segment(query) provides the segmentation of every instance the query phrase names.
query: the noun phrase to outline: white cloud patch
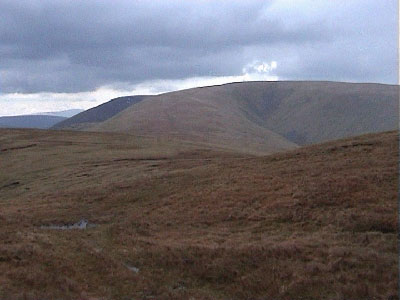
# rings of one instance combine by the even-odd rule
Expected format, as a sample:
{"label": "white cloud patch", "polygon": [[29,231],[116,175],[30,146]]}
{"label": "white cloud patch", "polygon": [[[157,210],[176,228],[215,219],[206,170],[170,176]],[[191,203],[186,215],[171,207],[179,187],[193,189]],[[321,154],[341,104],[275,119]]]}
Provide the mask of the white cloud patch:
{"label": "white cloud patch", "polygon": [[243,74],[250,74],[257,73],[261,74],[264,73],[268,75],[271,75],[273,70],[274,71],[277,67],[277,63],[276,61],[272,61],[269,63],[258,61],[256,61],[252,63],[243,68]]}
{"label": "white cloud patch", "polygon": [[245,66],[242,70],[242,75],[226,76],[193,77],[180,80],[153,80],[134,85],[129,88],[122,89],[111,86],[104,86],[94,91],[75,93],[36,93],[30,94],[16,93],[0,94],[0,116],[7,116],[39,113],[49,111],[55,111],[79,108],[80,109],[88,109],[94,107],[117,97],[131,95],[151,95],[191,88],[205,86],[218,85],[232,82],[255,81],[274,81],[278,80],[278,76],[274,75],[274,70],[276,70],[278,65],[276,61],[267,62],[255,61]]}

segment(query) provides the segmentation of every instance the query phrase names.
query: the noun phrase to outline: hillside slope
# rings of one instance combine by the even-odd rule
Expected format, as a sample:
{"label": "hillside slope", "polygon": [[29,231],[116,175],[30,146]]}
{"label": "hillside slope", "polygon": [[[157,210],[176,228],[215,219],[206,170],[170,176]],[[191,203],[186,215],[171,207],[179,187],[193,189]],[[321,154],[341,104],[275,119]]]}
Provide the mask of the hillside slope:
{"label": "hillside slope", "polygon": [[126,96],[124,97],[119,97],[111,100],[98,106],[82,112],[66,120],[55,125],[52,129],[82,129],[92,124],[104,121],[108,119],[130,106],[143,100],[145,96]]}
{"label": "hillside slope", "polygon": [[399,91],[398,86],[375,84],[361,84],[330,82],[245,82],[191,89],[149,97],[140,103],[130,107],[111,118],[88,128],[89,130],[123,132],[137,134],[146,134],[154,136],[171,136],[212,143],[230,145],[236,148],[253,146],[263,151],[271,150],[271,144],[277,145],[272,150],[287,149],[291,147],[282,137],[294,143],[303,145],[367,133],[396,129],[398,121],[398,107]]}
{"label": "hillside slope", "polygon": [[8,116],[0,117],[0,128],[28,128],[47,129],[60,122],[67,119],[66,117],[55,116],[41,115],[20,115],[18,116]]}
{"label": "hillside slope", "polygon": [[[399,87],[394,85],[327,82],[278,82],[276,83],[253,83],[243,86],[237,85],[232,87],[232,92],[237,100],[245,103],[252,119],[259,119],[260,124],[300,145],[310,144],[363,134],[398,129]],[[251,92],[255,94],[250,99],[247,95]]]}
{"label": "hillside slope", "polygon": [[148,97],[142,102],[128,108],[119,114],[108,120],[90,127],[89,129],[94,131],[119,132],[134,134],[140,134],[158,137],[168,137],[220,146],[245,152],[260,153],[270,153],[295,148],[296,145],[279,135],[249,120],[241,111],[237,104],[216,89],[195,89]]}
{"label": "hillside slope", "polygon": [[[217,151],[188,143],[119,134],[2,129],[0,133],[0,152],[3,159],[0,182],[0,299],[7,299],[248,299],[398,299],[398,200],[398,132],[390,132],[368,135],[300,148],[289,152],[260,157]],[[91,226],[84,230],[58,230],[47,226],[71,224],[85,218]]]}
{"label": "hillside slope", "polygon": [[[359,84],[353,83],[301,81],[295,82],[285,81],[283,82],[245,82],[190,89],[153,96],[136,96],[132,98],[133,102],[125,102],[126,97],[116,99],[80,114],[56,125],[54,129],[76,129],[94,131],[117,132],[158,137],[167,137],[203,143],[249,153],[267,154],[295,148],[298,145],[305,145],[362,134],[398,129],[398,108],[399,86],[376,84]],[[121,102],[125,104],[115,109]]]}

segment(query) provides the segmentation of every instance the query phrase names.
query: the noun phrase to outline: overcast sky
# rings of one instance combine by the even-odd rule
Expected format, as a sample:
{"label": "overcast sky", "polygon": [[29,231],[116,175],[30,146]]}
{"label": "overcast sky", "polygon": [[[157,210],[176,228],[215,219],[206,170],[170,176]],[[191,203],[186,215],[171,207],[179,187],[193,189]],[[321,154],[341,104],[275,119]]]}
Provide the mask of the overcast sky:
{"label": "overcast sky", "polygon": [[210,1],[154,0],[150,1],[86,0],[79,1],[61,0],[0,0],[0,115],[8,115],[74,108],[89,108],[117,96],[133,94],[150,94],[191,87],[236,81],[255,80],[324,80],[362,82],[397,83],[398,15],[397,0],[322,0]]}

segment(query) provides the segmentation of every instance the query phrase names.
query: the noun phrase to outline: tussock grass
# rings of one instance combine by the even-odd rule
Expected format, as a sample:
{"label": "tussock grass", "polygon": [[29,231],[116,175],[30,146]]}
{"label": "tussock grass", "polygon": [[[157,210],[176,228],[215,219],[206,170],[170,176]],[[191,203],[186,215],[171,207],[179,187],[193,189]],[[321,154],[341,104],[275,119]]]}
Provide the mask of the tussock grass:
{"label": "tussock grass", "polygon": [[[150,138],[103,134],[25,130],[1,130],[0,149],[15,149],[0,152],[2,167],[0,180],[0,299],[283,299],[397,299],[398,266],[397,223],[398,146],[397,133],[390,132],[337,141],[264,157],[256,157],[212,149],[194,144],[155,140]],[[99,226],[85,230],[58,230],[42,229],[41,225],[74,223],[84,218]],[[137,273],[128,269],[126,265],[140,269]],[[36,147],[20,147],[36,143]]]}

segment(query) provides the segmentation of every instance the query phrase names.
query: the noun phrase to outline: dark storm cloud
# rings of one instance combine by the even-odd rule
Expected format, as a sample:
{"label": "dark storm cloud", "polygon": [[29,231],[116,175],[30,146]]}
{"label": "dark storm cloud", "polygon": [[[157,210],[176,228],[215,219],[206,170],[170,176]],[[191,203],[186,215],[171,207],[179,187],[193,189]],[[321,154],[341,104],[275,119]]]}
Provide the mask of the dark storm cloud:
{"label": "dark storm cloud", "polygon": [[296,1],[296,8],[293,1],[76,1],[39,0],[35,1],[14,1],[1,0],[0,8],[0,92],[74,92],[91,90],[103,85],[133,84],[152,79],[174,79],[198,76],[215,76],[240,75],[244,66],[254,61],[278,61],[276,75],[288,79],[317,79],[396,82],[397,16],[396,1],[361,0],[357,1]]}

